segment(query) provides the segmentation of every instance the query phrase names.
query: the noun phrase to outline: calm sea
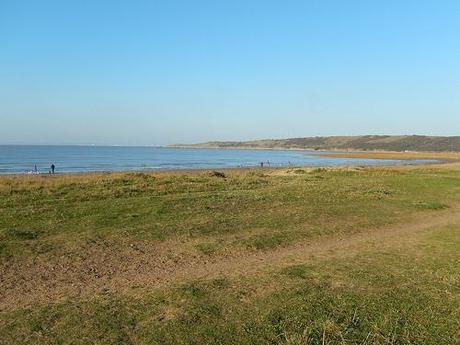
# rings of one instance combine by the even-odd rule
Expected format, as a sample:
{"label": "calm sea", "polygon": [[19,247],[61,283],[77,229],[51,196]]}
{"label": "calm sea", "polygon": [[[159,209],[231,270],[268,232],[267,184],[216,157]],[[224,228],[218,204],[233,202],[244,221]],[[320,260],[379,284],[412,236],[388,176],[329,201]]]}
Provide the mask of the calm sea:
{"label": "calm sea", "polygon": [[[253,150],[198,149],[178,148],[150,147],[89,146],[36,146],[0,145],[0,174],[24,173],[34,170],[35,164],[40,173],[48,173],[51,164],[55,164],[57,172],[121,171],[137,171],[163,169],[196,169],[209,168],[252,167],[259,166],[262,161],[266,167],[270,161],[270,166],[332,166],[355,165],[408,164],[408,161],[321,157],[317,152],[303,151]],[[410,161],[411,164],[421,162]]]}

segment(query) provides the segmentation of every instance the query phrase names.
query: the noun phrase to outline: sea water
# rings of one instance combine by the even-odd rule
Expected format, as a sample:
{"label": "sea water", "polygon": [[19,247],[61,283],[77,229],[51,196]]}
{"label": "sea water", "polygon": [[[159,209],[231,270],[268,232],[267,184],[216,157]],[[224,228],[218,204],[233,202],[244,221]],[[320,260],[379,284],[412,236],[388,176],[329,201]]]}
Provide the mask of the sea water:
{"label": "sea water", "polygon": [[161,147],[85,146],[38,146],[16,145],[0,145],[0,174],[12,174],[32,172],[36,166],[39,173],[48,173],[52,164],[56,165],[56,172],[126,171],[145,171],[163,169],[210,169],[265,166],[263,167],[298,166],[346,166],[379,165],[412,164],[427,162],[427,160],[416,160],[418,161],[351,158],[336,158],[323,156],[324,152],[287,150],[233,149],[179,148]]}

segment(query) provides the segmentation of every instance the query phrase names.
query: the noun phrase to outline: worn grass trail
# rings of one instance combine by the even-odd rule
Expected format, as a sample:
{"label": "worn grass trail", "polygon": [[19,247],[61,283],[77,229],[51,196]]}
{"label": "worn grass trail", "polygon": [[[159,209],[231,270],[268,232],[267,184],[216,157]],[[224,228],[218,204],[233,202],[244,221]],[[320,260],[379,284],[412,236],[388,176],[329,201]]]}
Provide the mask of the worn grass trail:
{"label": "worn grass trail", "polygon": [[420,215],[410,222],[371,230],[363,229],[353,234],[345,236],[328,236],[312,241],[305,241],[283,247],[274,248],[270,250],[228,253],[224,255],[207,256],[189,255],[174,256],[171,242],[163,247],[150,245],[144,242],[116,251],[107,243],[94,244],[91,249],[96,255],[91,253],[72,261],[67,260],[55,263],[32,260],[28,266],[10,264],[4,267],[2,276],[4,280],[0,294],[0,308],[6,309],[14,307],[55,302],[70,296],[87,297],[104,290],[106,292],[139,294],[154,288],[163,288],[169,285],[178,284],[197,279],[212,279],[218,277],[234,278],[268,271],[325,256],[332,257],[344,257],[354,255],[365,246],[376,245],[387,245],[407,241],[419,232],[425,232],[435,227],[460,224],[460,208],[455,205],[436,214]]}
{"label": "worn grass trail", "polygon": [[440,167],[327,169],[298,169],[263,171],[230,171],[221,176],[207,172],[163,174],[125,174],[74,176],[35,179],[16,177],[0,178],[0,343],[239,344],[382,344],[459,343],[460,293],[460,171],[455,166]]}

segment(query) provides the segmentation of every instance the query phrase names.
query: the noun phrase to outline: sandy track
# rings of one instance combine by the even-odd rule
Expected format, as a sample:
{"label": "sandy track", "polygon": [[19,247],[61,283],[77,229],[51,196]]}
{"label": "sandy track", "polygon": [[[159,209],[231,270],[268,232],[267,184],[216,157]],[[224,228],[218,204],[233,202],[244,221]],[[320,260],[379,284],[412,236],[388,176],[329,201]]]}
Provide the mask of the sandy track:
{"label": "sandy track", "polygon": [[174,242],[154,245],[146,243],[127,244],[122,246],[105,242],[98,242],[89,244],[77,253],[69,253],[51,261],[40,258],[7,262],[0,267],[0,311],[11,310],[39,303],[55,303],[69,297],[83,297],[106,292],[125,293],[129,294],[197,279],[208,279],[216,277],[232,277],[245,276],[274,269],[288,265],[307,262],[317,257],[345,256],[354,254],[364,247],[375,245],[388,245],[404,241],[414,234],[450,224],[460,224],[460,207],[456,206],[443,211],[425,213],[409,223],[370,231],[366,230],[346,237],[333,236],[267,251],[230,253],[224,256],[207,257],[181,254],[174,248]]}

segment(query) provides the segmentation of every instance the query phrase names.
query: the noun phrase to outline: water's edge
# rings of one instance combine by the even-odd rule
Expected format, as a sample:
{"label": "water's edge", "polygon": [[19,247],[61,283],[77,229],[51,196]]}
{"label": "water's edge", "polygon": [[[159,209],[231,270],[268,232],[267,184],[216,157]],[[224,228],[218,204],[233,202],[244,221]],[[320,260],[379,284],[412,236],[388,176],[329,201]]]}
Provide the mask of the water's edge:
{"label": "water's edge", "polygon": [[0,145],[0,174],[4,175],[32,173],[49,173],[51,164],[56,165],[56,172],[65,173],[142,171],[208,170],[213,169],[244,168],[304,167],[357,166],[396,165],[406,165],[440,163],[440,160],[426,159],[391,159],[371,158],[325,157],[326,151],[288,150],[250,150],[203,148],[151,147],[99,146],[40,146]]}

